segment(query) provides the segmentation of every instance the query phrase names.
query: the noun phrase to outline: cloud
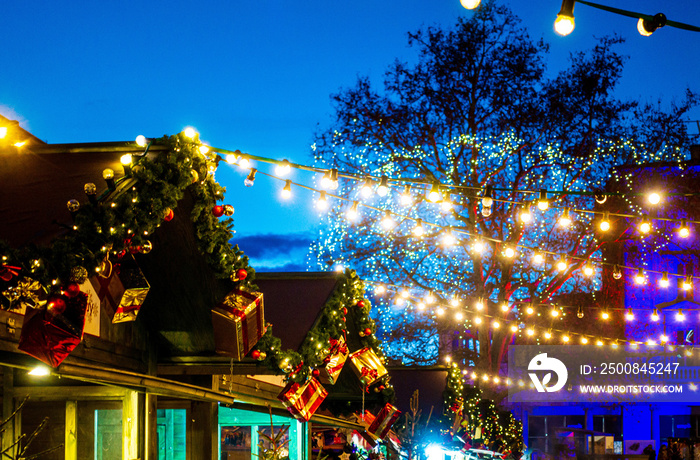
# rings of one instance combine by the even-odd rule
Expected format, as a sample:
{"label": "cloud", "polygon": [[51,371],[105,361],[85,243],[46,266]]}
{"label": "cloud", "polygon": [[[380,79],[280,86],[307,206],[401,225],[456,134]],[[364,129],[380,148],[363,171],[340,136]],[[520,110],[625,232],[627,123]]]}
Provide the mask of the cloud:
{"label": "cloud", "polygon": [[278,234],[271,233],[251,235],[233,239],[232,243],[237,244],[242,251],[251,258],[279,258],[284,255],[289,255],[302,251],[305,255],[316,234],[308,232],[298,232],[300,233]]}

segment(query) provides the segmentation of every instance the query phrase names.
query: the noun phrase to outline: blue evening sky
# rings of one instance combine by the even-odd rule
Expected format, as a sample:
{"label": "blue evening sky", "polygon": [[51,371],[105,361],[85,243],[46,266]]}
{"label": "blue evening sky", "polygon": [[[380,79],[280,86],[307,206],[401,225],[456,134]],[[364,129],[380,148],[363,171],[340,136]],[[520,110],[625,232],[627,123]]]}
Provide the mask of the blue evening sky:
{"label": "blue evening sky", "polygon": [[[316,128],[331,124],[330,94],[353,84],[358,75],[368,75],[379,84],[385,67],[396,58],[411,61],[416,55],[407,45],[407,32],[429,25],[453,26],[459,16],[472,15],[455,0],[357,0],[350,2],[326,0],[282,1],[278,0],[184,1],[78,1],[56,2],[28,0],[7,2],[2,6],[3,26],[0,30],[0,113],[18,120],[37,137],[52,143],[130,140],[139,134],[155,137],[180,131],[184,126],[196,126],[203,140],[216,147],[311,164],[310,145]],[[628,40],[621,50],[630,56],[618,94],[645,101],[680,97],[687,86],[700,92],[700,33],[666,27],[645,38],[637,33],[635,20],[576,4],[576,29],[569,37],[558,37],[551,27],[561,4],[558,0],[501,0],[523,19],[533,37],[551,43],[550,72],[563,68],[569,53],[592,46],[594,38],[617,32]],[[310,194],[299,193],[291,203],[281,203],[276,194],[280,184],[260,176],[253,188],[242,187],[243,174],[223,166],[216,177],[228,188],[226,203],[234,204],[237,239],[258,266],[300,268],[317,220]],[[700,2],[649,0],[599,0],[615,7],[653,14],[662,11],[670,19],[700,26]]]}

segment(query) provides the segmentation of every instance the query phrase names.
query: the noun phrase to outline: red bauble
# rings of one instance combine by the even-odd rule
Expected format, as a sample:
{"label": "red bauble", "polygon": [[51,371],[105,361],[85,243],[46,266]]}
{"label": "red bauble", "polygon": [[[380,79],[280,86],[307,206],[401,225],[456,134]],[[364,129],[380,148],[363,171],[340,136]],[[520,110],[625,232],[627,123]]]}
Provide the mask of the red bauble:
{"label": "red bauble", "polygon": [[240,269],[238,269],[236,273],[237,277],[239,280],[243,280],[246,279],[248,274],[246,270],[242,268]]}
{"label": "red bauble", "polygon": [[167,222],[171,221],[174,217],[174,212],[171,208],[167,208],[164,216],[164,220]]}
{"label": "red bauble", "polygon": [[313,369],[312,372],[312,376],[316,378],[318,378],[320,374],[320,371],[317,369]]}
{"label": "red bauble", "polygon": [[66,307],[66,303],[64,299],[59,296],[54,296],[49,298],[47,303],[48,305],[48,310],[56,314],[61,314],[65,311]]}
{"label": "red bauble", "polygon": [[80,287],[77,283],[73,282],[67,285],[65,291],[65,295],[69,297],[74,297],[80,293]]}
{"label": "red bauble", "polygon": [[372,334],[372,330],[369,328],[365,328],[363,332],[364,332],[365,336],[368,336]]}
{"label": "red bauble", "polygon": [[347,309],[346,307],[343,307],[342,311],[343,315],[347,315],[348,310]]}
{"label": "red bauble", "polygon": [[251,357],[257,360],[258,359],[260,358],[261,353],[259,350],[255,349],[251,351]]}
{"label": "red bauble", "polygon": [[216,217],[220,217],[224,214],[224,210],[223,206],[217,205],[215,205],[212,209],[212,214]]}
{"label": "red bauble", "polygon": [[356,306],[360,308],[364,308],[365,306],[365,304],[363,300],[361,300],[357,302]]}

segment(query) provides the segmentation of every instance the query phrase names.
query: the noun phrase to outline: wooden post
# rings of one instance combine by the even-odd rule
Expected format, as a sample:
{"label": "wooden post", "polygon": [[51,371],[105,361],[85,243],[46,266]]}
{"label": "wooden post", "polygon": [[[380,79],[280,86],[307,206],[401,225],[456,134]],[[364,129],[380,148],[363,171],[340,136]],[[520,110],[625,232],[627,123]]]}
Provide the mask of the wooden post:
{"label": "wooden post", "polygon": [[[9,367],[3,367],[3,383],[2,414],[3,420],[6,420],[10,417],[14,410],[14,369]],[[15,429],[16,423],[8,423],[4,428],[6,429],[2,434],[2,450],[3,450],[12,445],[15,439]],[[14,458],[14,449],[10,449],[7,453]]]}
{"label": "wooden post", "polygon": [[140,423],[139,404],[139,393],[135,391],[128,391],[123,399],[122,410],[122,436],[123,440],[122,449],[122,458],[125,460],[135,460],[139,459],[139,427]]}
{"label": "wooden post", "polygon": [[158,460],[158,446],[157,423],[157,396],[152,394],[146,394],[145,399],[145,460]]}
{"label": "wooden post", "polygon": [[218,454],[218,403],[192,401],[191,419],[188,424],[188,429],[191,433],[191,443],[188,447],[190,455],[187,457],[192,459],[196,458],[208,460],[217,460]]}
{"label": "wooden post", "polygon": [[77,438],[78,428],[77,405],[77,401],[66,401],[65,422],[65,440],[64,444],[65,460],[78,460],[78,447]]}

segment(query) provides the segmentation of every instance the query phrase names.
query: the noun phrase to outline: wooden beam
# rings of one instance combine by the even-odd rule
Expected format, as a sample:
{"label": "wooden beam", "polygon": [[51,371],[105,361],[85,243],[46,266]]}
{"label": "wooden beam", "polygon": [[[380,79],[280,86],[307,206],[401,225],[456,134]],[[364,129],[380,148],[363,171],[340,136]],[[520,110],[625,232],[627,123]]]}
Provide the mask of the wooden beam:
{"label": "wooden beam", "polygon": [[122,388],[112,386],[100,385],[94,386],[37,386],[15,387],[15,396],[20,397],[29,396],[31,401],[79,400],[119,400],[123,398],[129,390]]}
{"label": "wooden beam", "polygon": [[158,446],[157,423],[157,411],[158,405],[157,400],[157,396],[152,394],[146,394],[145,399],[145,460],[158,460]]}
{"label": "wooden beam", "polygon": [[123,439],[122,450],[122,458],[125,460],[135,460],[139,458],[138,446],[139,436],[139,410],[138,392],[129,390],[122,400],[122,435]]}
{"label": "wooden beam", "polygon": [[77,439],[78,433],[77,406],[78,402],[74,400],[70,401],[66,401],[65,424],[65,440],[64,444],[65,460],[78,460],[78,443]]}

